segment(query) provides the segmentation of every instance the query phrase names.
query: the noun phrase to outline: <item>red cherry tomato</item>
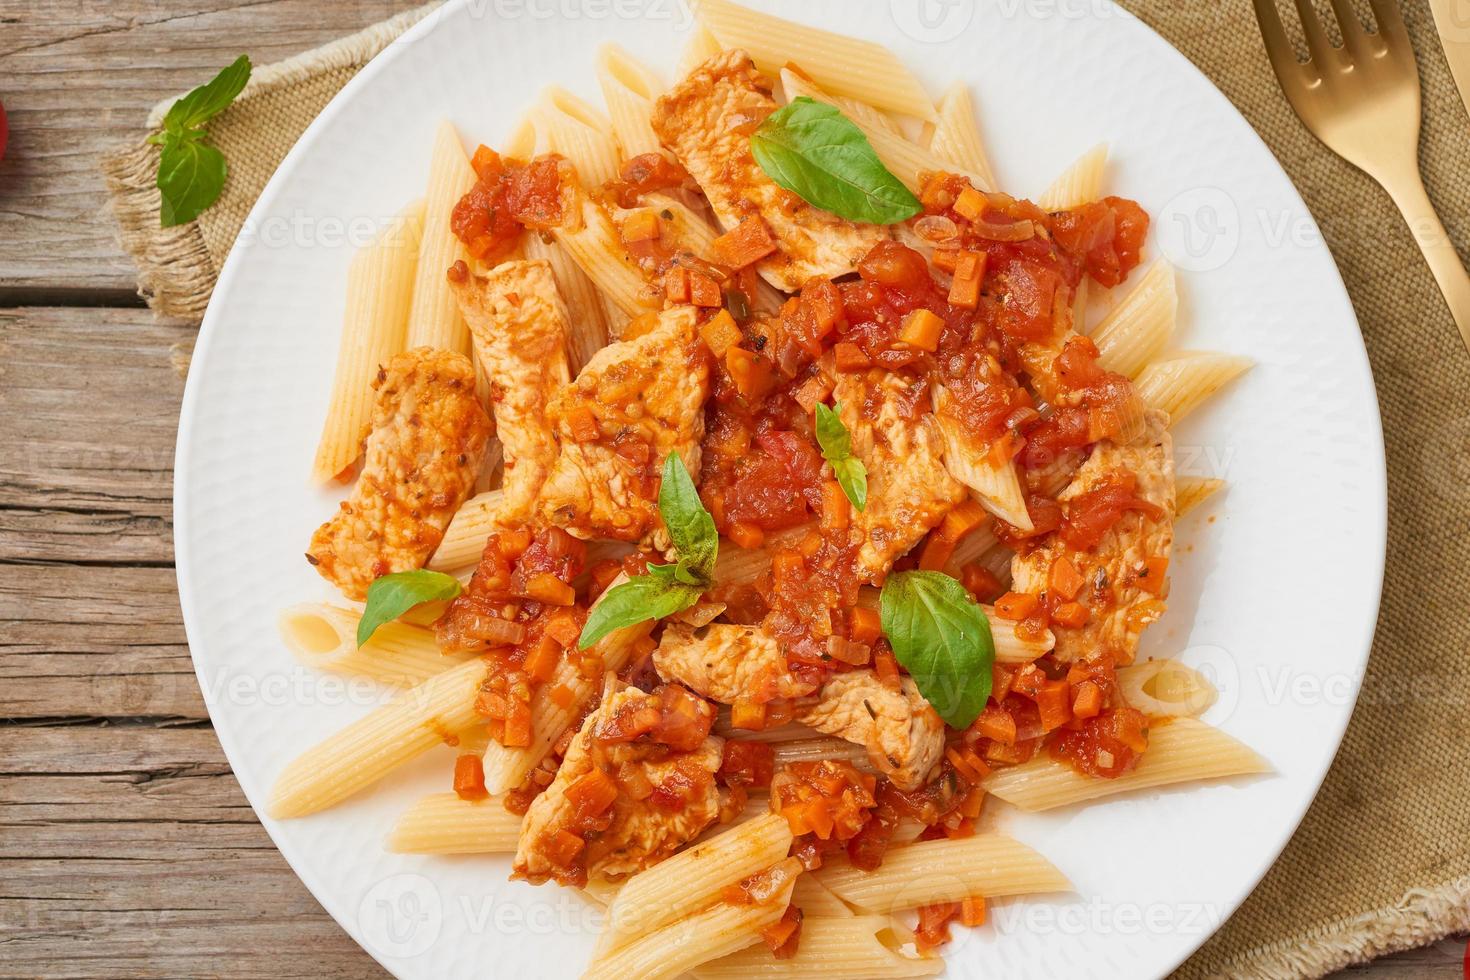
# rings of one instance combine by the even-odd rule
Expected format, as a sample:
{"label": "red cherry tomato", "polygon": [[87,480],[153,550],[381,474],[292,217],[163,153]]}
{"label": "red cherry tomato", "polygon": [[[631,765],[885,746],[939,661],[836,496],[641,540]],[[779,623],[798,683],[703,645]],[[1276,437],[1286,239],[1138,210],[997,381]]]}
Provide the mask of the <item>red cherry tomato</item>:
{"label": "red cherry tomato", "polygon": [[8,140],[8,122],[3,103],[0,103],[0,160],[3,160]]}

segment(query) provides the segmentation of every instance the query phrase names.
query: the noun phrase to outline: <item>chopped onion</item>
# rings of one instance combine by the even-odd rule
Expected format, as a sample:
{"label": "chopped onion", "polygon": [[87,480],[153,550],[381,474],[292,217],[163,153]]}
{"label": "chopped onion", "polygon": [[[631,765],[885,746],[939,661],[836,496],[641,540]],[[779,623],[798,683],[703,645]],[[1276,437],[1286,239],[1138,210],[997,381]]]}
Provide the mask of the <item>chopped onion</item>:
{"label": "chopped onion", "polygon": [[1010,242],[1023,241],[1034,237],[1035,232],[1032,220],[1025,219],[1011,223],[994,223],[981,220],[971,222],[971,231],[978,237],[995,241]]}
{"label": "chopped onion", "polygon": [[927,215],[915,221],[913,228],[916,234],[925,241],[936,246],[940,246],[956,242],[960,236],[959,229],[953,220],[944,215]]}
{"label": "chopped onion", "polygon": [[465,635],[483,640],[492,645],[517,645],[525,639],[525,627],[521,624],[490,616],[485,616],[472,613],[466,616],[466,622],[463,631]]}
{"label": "chopped onion", "polygon": [[869,645],[855,642],[838,635],[828,636],[827,652],[834,659],[851,665],[858,666],[866,665],[871,659],[871,649]]}

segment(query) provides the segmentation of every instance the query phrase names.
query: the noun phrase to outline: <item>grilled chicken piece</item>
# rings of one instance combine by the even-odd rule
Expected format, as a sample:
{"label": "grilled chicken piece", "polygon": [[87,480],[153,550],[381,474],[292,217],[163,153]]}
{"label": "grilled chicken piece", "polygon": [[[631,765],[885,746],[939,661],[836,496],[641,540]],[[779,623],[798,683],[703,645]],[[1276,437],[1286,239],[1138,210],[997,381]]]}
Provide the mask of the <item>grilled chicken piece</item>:
{"label": "grilled chicken piece", "polygon": [[771,81],[757,71],[747,52],[731,49],[706,61],[656,103],[651,122],[658,137],[701,186],[721,224],[729,230],[751,215],[764,219],[779,251],[757,262],[757,270],[770,284],[792,293],[813,277],[832,278],[854,271],[859,260],[888,233],[884,227],[854,223],[814,207],[777,185],[757,164],[748,145],[751,132],[779,106],[771,96]]}
{"label": "grilled chicken piece", "polygon": [[[666,536],[658,519],[657,500],[660,468],[668,454],[677,450],[692,477],[697,481],[704,424],[703,404],[709,389],[709,362],[696,332],[696,308],[682,305],[662,312],[656,327],[645,335],[606,346],[591,359],[573,384],[565,387],[551,400],[546,412],[561,450],[541,491],[536,511],[544,522],[563,527],[577,537],[635,541]],[[668,541],[653,540],[655,547],[667,547]]]}
{"label": "grilled chicken piece", "polygon": [[371,581],[386,574],[420,568],[437,547],[452,516],[473,490],[492,425],[475,395],[475,374],[469,359],[458,353],[421,347],[396,356],[374,381],[376,397],[363,470],[350,498],[341,503],[339,513],[314,532],[306,557],[322,576],[337,585],[348,599],[363,600]]}
{"label": "grilled chicken piece", "polygon": [[[657,712],[660,697],[631,687],[606,695],[598,709],[588,716],[570,746],[553,782],[531,805],[524,819],[513,866],[513,876],[538,883],[553,879],[563,883],[582,885],[589,876],[613,877],[637,873],[665,859],[719,818],[721,800],[713,778],[722,761],[724,739],[707,735],[697,748],[683,753],[643,742],[607,742],[604,738],[620,716],[650,708]],[[585,830],[578,827],[578,808],[568,794],[569,788],[596,769],[623,785],[637,772],[653,786],[653,793],[642,800],[621,789],[609,808],[597,817],[600,829]],[[586,841],[569,862],[565,858],[568,832]],[[705,702],[698,702],[712,717],[713,709]]]}
{"label": "grilled chicken piece", "polygon": [[1054,656],[1061,661],[1094,659],[1106,653],[1119,665],[1132,663],[1141,631],[1164,612],[1162,598],[1138,587],[1148,559],[1170,557],[1175,513],[1175,475],[1167,414],[1153,409],[1144,415],[1142,435],[1128,446],[1101,441],[1057,499],[1064,505],[1118,473],[1132,474],[1136,481],[1134,495],[1161,510],[1157,518],[1138,510],[1127,510],[1094,547],[1083,552],[1069,548],[1056,531],[1038,547],[1012,559],[1013,591],[1039,594],[1049,588],[1049,574],[1054,561],[1065,556],[1086,581],[1077,599],[1090,610],[1089,622],[1078,628],[1051,625],[1056,638]]}
{"label": "grilled chicken piece", "polygon": [[907,791],[923,786],[944,752],[944,723],[908,677],[902,678],[901,692],[888,686],[870,669],[839,673],[826,682],[812,705],[799,705],[794,719],[815,729],[864,746],[875,769],[888,776],[899,789]]}
{"label": "grilled chicken piece", "polygon": [[966,488],[951,476],[943,461],[943,437],[928,409],[929,398],[921,382],[911,382],[891,372],[873,369],[865,373],[843,372],[837,375],[834,396],[840,406],[840,417],[850,433],[853,454],[862,460],[867,470],[867,507],[851,514],[850,534],[862,536],[856,563],[860,580],[877,583],[885,577],[895,559],[909,551],[954,506],[965,498]]}
{"label": "grilled chicken piece", "polygon": [[727,704],[745,700],[761,703],[775,699],[794,699],[813,693],[814,686],[790,673],[786,656],[773,636],[756,626],[712,624],[696,629],[680,624],[671,623],[665,627],[660,644],[653,654],[653,663],[660,676],[667,681],[677,681],[704,697]]}
{"label": "grilled chicken piece", "polygon": [[515,261],[502,263],[483,276],[473,275],[451,285],[470,330],[481,366],[491,380],[493,408],[498,435],[504,451],[504,502],[501,513],[507,522],[526,518],[557,455],[557,445],[546,412],[553,395],[570,380],[565,344],[569,324],[566,309],[557,292],[552,270],[547,261]]}

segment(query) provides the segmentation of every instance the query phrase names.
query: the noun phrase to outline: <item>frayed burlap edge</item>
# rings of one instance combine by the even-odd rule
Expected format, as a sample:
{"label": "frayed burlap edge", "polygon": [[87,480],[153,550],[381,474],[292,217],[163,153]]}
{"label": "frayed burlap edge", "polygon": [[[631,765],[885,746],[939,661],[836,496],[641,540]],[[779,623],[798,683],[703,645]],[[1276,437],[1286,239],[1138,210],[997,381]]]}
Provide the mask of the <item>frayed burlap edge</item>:
{"label": "frayed burlap edge", "polygon": [[[146,137],[103,156],[100,164],[119,231],[118,242],[138,267],[138,293],[156,314],[199,321],[206,310],[219,271],[207,250],[199,227],[193,223],[164,229],[160,224],[161,197],[155,185],[159,148],[146,142]],[[437,0],[300,55],[257,69],[237,102],[242,102],[261,92],[291,86],[326,70],[363,65],[436,7]],[[156,131],[176,96],[158,102],[149,114],[146,125],[150,134]]]}
{"label": "frayed burlap edge", "polygon": [[1403,895],[1394,905],[1343,919],[1273,944],[1244,950],[1212,976],[1234,980],[1300,980],[1320,977],[1337,970],[1391,953],[1423,946],[1470,929],[1470,877],[1463,877],[1434,887],[1413,889]]}

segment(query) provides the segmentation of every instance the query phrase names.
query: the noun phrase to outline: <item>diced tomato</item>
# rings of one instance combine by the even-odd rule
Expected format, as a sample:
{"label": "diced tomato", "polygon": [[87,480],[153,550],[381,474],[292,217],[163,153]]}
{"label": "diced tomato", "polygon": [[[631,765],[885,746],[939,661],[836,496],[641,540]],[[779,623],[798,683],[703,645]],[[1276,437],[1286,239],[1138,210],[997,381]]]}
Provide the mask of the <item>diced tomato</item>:
{"label": "diced tomato", "polygon": [[624,163],[617,179],[609,183],[607,189],[621,207],[630,208],[637,206],[644,194],[670,187],[680,186],[688,177],[687,171],[661,153],[648,153],[633,157]]}
{"label": "diced tomato", "polygon": [[722,763],[717,776],[728,786],[769,787],[774,770],[775,760],[773,747],[767,743],[727,739],[724,746]]}
{"label": "diced tomato", "polygon": [[453,782],[454,791],[459,798],[471,801],[485,799],[488,795],[485,785],[482,758],[473,754],[461,754],[456,759]]}
{"label": "diced tomato", "polygon": [[1132,472],[1117,471],[1107,475],[1091,489],[1075,496],[1068,502],[1065,522],[1061,530],[1062,538],[1069,547],[1082,551],[1094,548],[1126,512],[1137,511],[1154,520],[1160,519],[1164,513],[1157,505],[1136,496],[1136,478]]}

